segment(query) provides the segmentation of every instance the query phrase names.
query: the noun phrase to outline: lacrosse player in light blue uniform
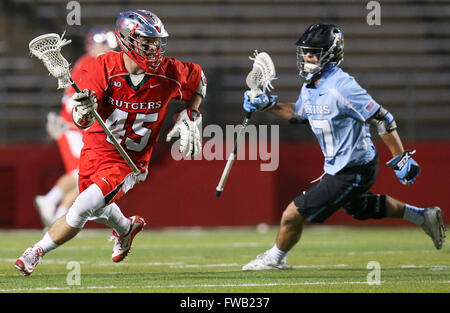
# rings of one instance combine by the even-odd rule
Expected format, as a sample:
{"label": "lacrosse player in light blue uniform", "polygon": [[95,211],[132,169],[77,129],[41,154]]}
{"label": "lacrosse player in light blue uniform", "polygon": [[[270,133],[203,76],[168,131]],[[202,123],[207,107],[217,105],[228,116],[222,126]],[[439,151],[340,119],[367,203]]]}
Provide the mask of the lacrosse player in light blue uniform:
{"label": "lacrosse player in light blue uniform", "polygon": [[323,74],[322,78],[314,88],[302,88],[300,96],[295,105],[295,109],[301,119],[308,120],[310,125],[318,140],[325,158],[324,171],[332,176],[345,167],[364,165],[373,160],[376,154],[376,150],[370,138],[370,124],[364,123],[380,109],[380,105],[374,101],[366,91],[360,87],[354,79],[338,67],[331,67]]}
{"label": "lacrosse player in light blue uniform", "polygon": [[305,79],[298,99],[295,104],[277,102],[277,95],[263,94],[250,100],[248,90],[244,95],[244,108],[247,112],[256,111],[268,111],[289,121],[294,124],[309,124],[319,142],[325,159],[324,166],[324,173],[319,182],[292,201],[283,213],[279,231],[274,246],[243,267],[243,270],[287,269],[286,258],[289,252],[300,239],[304,222],[322,223],[341,207],[349,214],[359,220],[388,218],[403,218],[420,226],[431,237],[436,248],[441,250],[445,235],[441,209],[437,207],[421,208],[406,204],[387,195],[375,194],[369,192],[376,179],[378,172],[378,153],[371,139],[370,130],[371,125],[375,127],[378,133],[391,152],[393,157],[387,164],[395,173],[402,184],[412,184],[420,173],[420,167],[412,157],[413,152],[404,150],[396,128],[394,117],[371,97],[353,78],[338,67],[343,59],[344,40],[342,31],[333,24],[312,24],[297,42],[297,64],[301,74]]}

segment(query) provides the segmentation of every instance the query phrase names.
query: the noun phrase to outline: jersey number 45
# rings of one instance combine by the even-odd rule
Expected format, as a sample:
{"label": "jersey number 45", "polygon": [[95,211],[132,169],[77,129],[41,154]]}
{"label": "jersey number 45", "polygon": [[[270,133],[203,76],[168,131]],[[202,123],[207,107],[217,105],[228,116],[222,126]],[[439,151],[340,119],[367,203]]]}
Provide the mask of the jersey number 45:
{"label": "jersey number 45", "polygon": [[[127,149],[132,151],[141,152],[147,145],[151,135],[152,131],[149,124],[158,121],[158,112],[149,114],[137,113],[130,113],[116,108],[105,121],[105,123],[111,131],[113,135],[119,143],[124,144]],[[132,131],[126,131],[131,126]],[[107,139],[108,142],[112,143],[108,137]],[[124,138],[126,134],[128,136]]]}

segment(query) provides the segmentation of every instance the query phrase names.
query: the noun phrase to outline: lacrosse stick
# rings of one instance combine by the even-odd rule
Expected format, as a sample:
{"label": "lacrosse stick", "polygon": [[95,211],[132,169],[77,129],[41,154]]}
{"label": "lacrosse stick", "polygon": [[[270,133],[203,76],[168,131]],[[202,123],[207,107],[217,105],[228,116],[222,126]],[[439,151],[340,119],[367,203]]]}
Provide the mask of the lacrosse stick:
{"label": "lacrosse stick", "polygon": [[[81,92],[80,88],[73,80],[70,74],[69,64],[65,58],[61,55],[61,48],[71,42],[71,40],[63,39],[64,33],[61,37],[57,34],[51,33],[39,36],[35,38],[29,43],[29,47],[31,54],[35,56],[42,61],[44,65],[52,76],[58,79],[58,89],[65,88],[69,86],[73,87],[77,93]],[[141,172],[134,163],[123,148],[117,141],[103,121],[96,110],[92,110],[93,115],[115,147],[122,156],[133,171],[135,175],[139,175]]]}
{"label": "lacrosse stick", "polygon": [[[271,83],[272,80],[276,79],[276,74],[274,65],[269,55],[265,52],[258,53],[256,49],[253,57],[248,57],[254,62],[251,72],[247,75],[246,82],[247,85],[250,89],[249,96],[252,101],[254,97],[272,91],[274,88]],[[228,159],[219,182],[216,188],[215,196],[219,197],[224,189],[224,187],[237,154],[238,145],[242,136],[245,132],[245,128],[247,127],[253,112],[247,112],[244,121],[235,141],[234,148]]]}

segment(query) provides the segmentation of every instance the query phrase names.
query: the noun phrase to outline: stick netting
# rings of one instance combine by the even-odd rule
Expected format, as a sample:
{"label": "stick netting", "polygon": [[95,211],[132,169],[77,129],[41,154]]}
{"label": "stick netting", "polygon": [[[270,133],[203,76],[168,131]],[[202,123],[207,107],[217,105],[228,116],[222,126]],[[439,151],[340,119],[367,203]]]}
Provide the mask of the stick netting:
{"label": "stick netting", "polygon": [[255,50],[254,57],[249,58],[254,61],[253,66],[251,72],[247,76],[246,81],[247,85],[251,90],[250,96],[253,97],[266,92],[266,91],[270,91],[274,88],[271,83],[272,80],[276,79],[276,73],[274,65],[270,57],[267,53],[263,52],[259,53]]}
{"label": "stick netting", "polygon": [[30,42],[29,47],[31,53],[42,61],[51,75],[58,79],[58,89],[68,87],[72,82],[70,76],[70,66],[66,59],[61,54],[61,48],[65,45],[69,44],[72,41],[64,39],[57,34],[45,34],[34,39]]}

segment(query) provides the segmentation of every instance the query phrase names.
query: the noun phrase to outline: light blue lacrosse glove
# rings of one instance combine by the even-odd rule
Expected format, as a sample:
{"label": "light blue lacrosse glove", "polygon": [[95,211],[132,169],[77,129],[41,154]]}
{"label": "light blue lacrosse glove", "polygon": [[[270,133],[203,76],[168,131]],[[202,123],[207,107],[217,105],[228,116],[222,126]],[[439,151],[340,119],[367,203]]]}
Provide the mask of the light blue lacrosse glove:
{"label": "light blue lacrosse glove", "polygon": [[390,160],[390,161],[386,163],[389,167],[393,168],[397,177],[403,185],[413,184],[420,172],[420,167],[416,161],[410,156],[415,153],[415,149],[414,151],[406,151]]}
{"label": "light blue lacrosse glove", "polygon": [[243,106],[244,110],[248,112],[257,111],[265,111],[271,108],[276,105],[278,100],[278,96],[277,95],[273,95],[261,94],[253,98],[252,102],[248,94],[251,90],[247,90],[244,94],[244,101]]}

